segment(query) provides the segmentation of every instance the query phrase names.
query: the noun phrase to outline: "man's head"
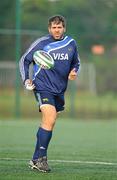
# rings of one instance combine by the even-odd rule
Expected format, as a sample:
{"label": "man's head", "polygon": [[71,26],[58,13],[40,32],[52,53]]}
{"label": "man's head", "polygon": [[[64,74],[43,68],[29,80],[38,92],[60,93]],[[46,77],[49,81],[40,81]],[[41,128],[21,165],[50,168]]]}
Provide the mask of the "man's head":
{"label": "man's head", "polygon": [[48,23],[48,28],[49,32],[53,37],[54,39],[58,40],[62,38],[64,33],[66,30],[66,22],[64,17],[60,15],[57,15],[50,17]]}

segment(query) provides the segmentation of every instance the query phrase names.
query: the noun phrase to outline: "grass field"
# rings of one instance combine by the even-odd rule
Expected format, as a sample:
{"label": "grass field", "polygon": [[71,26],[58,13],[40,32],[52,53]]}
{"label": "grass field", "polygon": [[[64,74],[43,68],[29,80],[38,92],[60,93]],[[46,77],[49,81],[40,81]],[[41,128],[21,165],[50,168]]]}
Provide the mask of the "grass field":
{"label": "grass field", "polygon": [[37,120],[8,120],[10,121],[2,120],[0,122],[0,179],[3,180],[116,180],[117,178],[117,121],[111,120],[110,121],[100,120],[85,121],[65,119],[64,120],[58,119],[55,129],[53,133],[53,137],[49,149],[48,153],[49,159],[49,163],[52,169],[52,172],[48,174],[44,174],[36,171],[36,172],[30,170],[27,164],[31,157],[34,149],[35,138],[38,122]]}

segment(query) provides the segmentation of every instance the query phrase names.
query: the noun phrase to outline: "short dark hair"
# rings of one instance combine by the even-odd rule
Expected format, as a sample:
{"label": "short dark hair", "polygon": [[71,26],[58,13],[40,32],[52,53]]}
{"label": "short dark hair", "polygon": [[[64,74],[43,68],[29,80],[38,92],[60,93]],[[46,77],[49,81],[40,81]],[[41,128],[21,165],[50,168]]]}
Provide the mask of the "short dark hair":
{"label": "short dark hair", "polygon": [[48,21],[48,26],[50,27],[53,21],[55,24],[58,24],[62,22],[63,27],[66,27],[66,21],[64,17],[60,15],[55,15],[51,17],[50,17]]}

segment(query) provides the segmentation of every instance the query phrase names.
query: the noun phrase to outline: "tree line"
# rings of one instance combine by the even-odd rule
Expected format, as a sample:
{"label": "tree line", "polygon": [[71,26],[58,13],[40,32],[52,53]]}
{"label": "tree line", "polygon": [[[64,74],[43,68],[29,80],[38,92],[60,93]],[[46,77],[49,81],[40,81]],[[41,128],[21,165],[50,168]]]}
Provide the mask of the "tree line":
{"label": "tree line", "polygon": [[[48,0],[20,0],[21,6],[21,29],[35,30],[43,33],[42,34],[47,33],[47,23],[49,16],[56,14],[61,14],[66,17],[67,21],[67,33],[69,34],[79,42],[81,49],[84,53],[89,53],[92,45],[97,44],[101,44],[108,48],[111,48],[115,46],[117,41],[117,22],[116,24],[117,13],[116,9],[117,5],[117,0],[87,0],[89,1],[83,0],[73,0],[75,1],[67,0],[58,0],[54,1]],[[4,29],[15,29],[16,11],[16,0],[12,0],[12,2],[8,0],[3,0],[5,1],[1,1],[0,10],[1,14],[0,19],[0,37],[1,35],[0,47],[2,51],[0,60],[5,59],[9,60],[15,59],[14,51],[15,47],[15,34],[4,31]],[[37,38],[38,34],[36,35],[32,34],[32,36],[28,34],[28,33],[22,36],[22,46],[25,47],[29,42],[36,38]],[[5,53],[6,51],[7,49],[7,53]],[[40,32],[39,35],[40,36]]]}
{"label": "tree line", "polygon": [[[57,1],[49,0],[19,0],[21,4],[21,40],[21,55],[23,53],[32,41],[48,32],[47,31],[47,23],[49,17],[55,14],[60,14],[64,16],[67,20],[67,33],[73,37],[77,41],[80,48],[80,54],[82,61],[90,61],[95,64],[97,76],[96,75],[97,91],[100,93],[105,93],[105,91],[112,91],[116,93],[117,89],[117,84],[115,83],[115,79],[117,76],[117,70],[116,72],[117,63],[116,59],[117,53],[117,9],[116,11],[117,4],[117,0],[73,0],[75,1],[67,0],[55,0]],[[16,55],[16,34],[15,30],[16,26],[16,0],[8,1],[10,0],[5,0],[0,2],[0,14],[1,12],[0,21],[0,61],[15,61]],[[98,56],[91,54],[91,47],[96,44],[104,46],[106,50],[104,55]]]}

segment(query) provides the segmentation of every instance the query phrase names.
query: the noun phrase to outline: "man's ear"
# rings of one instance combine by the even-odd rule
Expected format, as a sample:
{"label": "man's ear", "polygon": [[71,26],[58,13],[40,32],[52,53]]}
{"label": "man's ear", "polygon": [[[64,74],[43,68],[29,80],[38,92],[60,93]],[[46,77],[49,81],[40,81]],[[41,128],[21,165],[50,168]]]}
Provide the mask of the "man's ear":
{"label": "man's ear", "polygon": [[64,28],[64,34],[66,32],[66,28]]}
{"label": "man's ear", "polygon": [[50,27],[48,27],[48,31],[50,34]]}

